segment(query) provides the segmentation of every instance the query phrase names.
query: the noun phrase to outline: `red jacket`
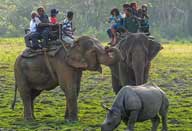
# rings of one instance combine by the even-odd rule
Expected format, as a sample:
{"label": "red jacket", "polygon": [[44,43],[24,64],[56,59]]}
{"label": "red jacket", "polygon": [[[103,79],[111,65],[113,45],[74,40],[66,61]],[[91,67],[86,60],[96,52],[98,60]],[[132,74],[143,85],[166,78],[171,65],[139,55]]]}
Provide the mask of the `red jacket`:
{"label": "red jacket", "polygon": [[57,22],[57,18],[55,17],[50,17],[50,22],[54,24],[58,23]]}

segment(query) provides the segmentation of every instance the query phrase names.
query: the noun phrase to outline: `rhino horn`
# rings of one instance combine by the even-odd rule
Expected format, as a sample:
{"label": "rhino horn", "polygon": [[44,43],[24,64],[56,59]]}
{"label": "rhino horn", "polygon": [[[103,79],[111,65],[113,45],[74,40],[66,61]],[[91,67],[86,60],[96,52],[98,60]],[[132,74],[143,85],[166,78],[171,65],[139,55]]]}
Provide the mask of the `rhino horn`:
{"label": "rhino horn", "polygon": [[107,111],[113,111],[105,105],[106,104],[101,104],[103,108]]}

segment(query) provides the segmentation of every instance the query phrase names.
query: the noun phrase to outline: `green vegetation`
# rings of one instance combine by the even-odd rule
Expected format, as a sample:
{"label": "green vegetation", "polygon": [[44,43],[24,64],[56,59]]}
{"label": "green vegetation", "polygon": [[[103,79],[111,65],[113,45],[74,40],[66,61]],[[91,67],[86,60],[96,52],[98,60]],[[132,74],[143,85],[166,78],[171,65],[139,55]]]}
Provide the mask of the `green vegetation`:
{"label": "green vegetation", "polygon": [[152,34],[157,38],[174,39],[191,39],[192,33],[192,28],[191,24],[192,18],[192,9],[191,11],[192,4],[192,0],[183,0],[185,1],[177,0],[0,0],[1,5],[0,6],[0,37],[13,37],[22,36],[24,33],[24,29],[29,27],[30,16],[31,10],[36,10],[40,6],[44,6],[48,15],[50,15],[50,9],[55,8],[59,9],[60,12],[58,16],[59,21],[62,22],[65,16],[66,16],[66,12],[70,10],[74,11],[74,19],[75,25],[77,28],[75,36],[83,33],[86,34],[90,34],[94,35],[103,40],[106,40],[107,36],[106,33],[106,29],[110,26],[107,22],[107,18],[110,14],[110,10],[114,7],[117,7],[122,13],[122,5],[127,2],[137,1],[139,5],[146,4],[148,5],[149,9],[150,22],[151,30]]}
{"label": "green vegetation", "polygon": [[[10,108],[14,93],[14,85],[13,68],[16,57],[21,53],[24,48],[24,44],[23,39],[0,39],[0,130],[5,131],[9,130],[24,131],[96,131],[100,131],[100,125],[103,121],[106,113],[99,104],[103,102],[110,106],[115,95],[112,90],[111,85],[110,71],[108,67],[103,66],[104,72],[102,75],[96,72],[90,72],[88,71],[84,72],[82,80],[80,96],[78,101],[79,105],[79,122],[74,124],[66,123],[64,121],[65,97],[61,90],[57,87],[55,90],[43,92],[35,101],[35,109],[36,121],[32,122],[27,122],[23,121],[23,108],[21,98],[17,97],[16,109],[13,112]],[[165,47],[153,61],[151,66],[150,81],[154,82],[162,88],[167,93],[170,103],[168,118],[169,131],[191,131],[192,127],[192,60],[191,62],[192,54],[192,44],[188,43],[181,44],[172,42],[163,46]],[[136,131],[143,131],[150,130],[151,124],[149,120],[145,122],[136,124]],[[122,123],[118,130],[121,131],[127,127]]]}

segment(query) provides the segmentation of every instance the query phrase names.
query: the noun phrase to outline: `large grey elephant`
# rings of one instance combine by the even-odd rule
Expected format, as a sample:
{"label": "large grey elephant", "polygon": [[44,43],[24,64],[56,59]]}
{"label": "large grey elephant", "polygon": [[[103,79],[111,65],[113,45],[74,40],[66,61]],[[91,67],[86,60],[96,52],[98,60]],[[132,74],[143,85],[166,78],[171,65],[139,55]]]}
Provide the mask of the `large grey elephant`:
{"label": "large grey elephant", "polygon": [[[84,36],[75,41],[74,46],[67,51],[63,48],[60,49],[54,57],[48,56],[49,61],[49,65],[48,67],[44,55],[39,55],[35,57],[31,58],[24,58],[21,56],[18,57],[15,64],[15,69],[16,91],[18,90],[22,99],[24,107],[24,120],[34,120],[33,105],[34,99],[44,90],[50,90],[58,86],[64,91],[66,98],[66,105],[65,120],[70,121],[78,121],[78,110],[77,101],[80,89],[80,83],[83,69],[84,70],[97,71],[101,72],[101,68],[100,63],[109,66],[116,63],[120,57],[119,52],[116,48],[111,48],[106,51],[104,47],[100,44],[97,39],[86,36]],[[50,71],[50,66],[52,70],[52,74]],[[56,78],[54,80],[53,74]],[[14,108],[14,102],[12,106]],[[16,92],[15,93],[15,99],[16,97]]]}
{"label": "large grey elephant", "polygon": [[112,84],[114,92],[117,94],[121,87],[127,85],[140,85],[146,83],[148,78],[151,60],[155,57],[162,48],[161,44],[148,38],[146,35],[139,33],[127,33],[119,42],[116,47],[120,50],[121,57],[120,61],[112,66],[111,65],[112,80]]}

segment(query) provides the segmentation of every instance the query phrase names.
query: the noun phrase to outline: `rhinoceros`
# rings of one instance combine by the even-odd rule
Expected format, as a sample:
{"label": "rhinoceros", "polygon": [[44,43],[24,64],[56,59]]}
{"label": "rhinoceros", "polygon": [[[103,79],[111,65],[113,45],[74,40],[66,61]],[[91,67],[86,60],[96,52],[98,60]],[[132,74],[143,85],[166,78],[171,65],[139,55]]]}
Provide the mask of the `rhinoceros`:
{"label": "rhinoceros", "polygon": [[125,86],[120,90],[115,99],[111,108],[107,108],[104,104],[103,106],[108,112],[106,116],[106,118],[104,122],[101,126],[101,131],[113,131],[120,123],[122,119],[127,126],[128,126],[126,130],[129,131],[134,131],[134,126],[136,122],[142,122],[150,119],[152,122],[152,131],[157,131],[158,126],[160,122],[160,118],[159,115],[161,116],[162,120],[162,131],[167,131],[167,115],[169,103],[168,99],[166,95],[159,87],[154,84],[147,83],[147,84],[136,86]]}

